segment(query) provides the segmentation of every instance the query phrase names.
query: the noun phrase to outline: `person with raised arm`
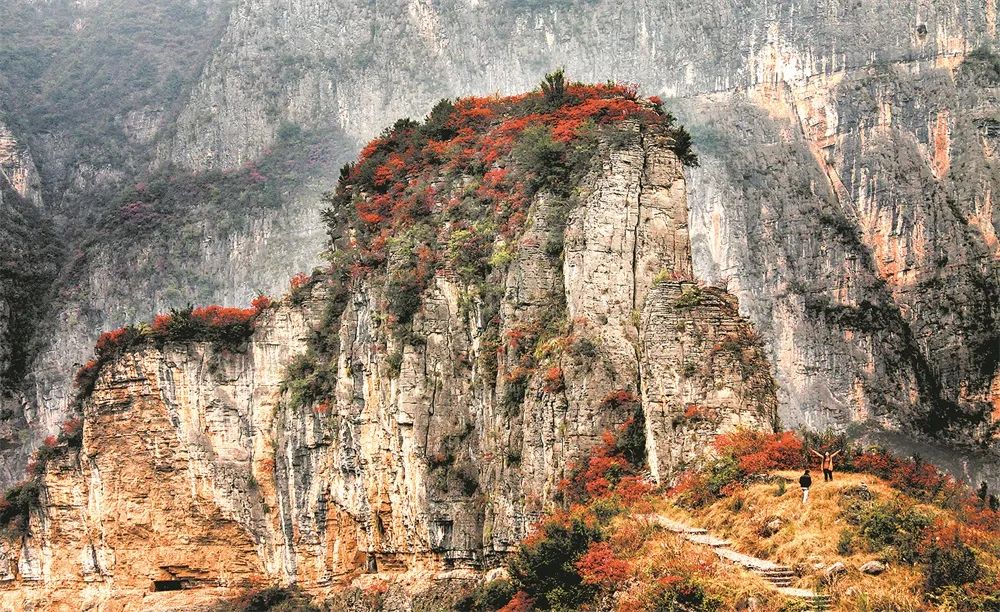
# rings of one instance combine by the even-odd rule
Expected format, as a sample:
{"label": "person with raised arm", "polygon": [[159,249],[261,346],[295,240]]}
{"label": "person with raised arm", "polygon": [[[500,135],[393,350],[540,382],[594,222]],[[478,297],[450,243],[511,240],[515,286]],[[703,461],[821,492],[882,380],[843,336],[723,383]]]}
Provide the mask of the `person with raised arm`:
{"label": "person with raised arm", "polygon": [[824,482],[828,482],[833,481],[833,473],[834,465],[833,458],[841,452],[840,450],[831,453],[825,450],[822,454],[812,449],[809,451],[821,459],[821,466],[824,476]]}

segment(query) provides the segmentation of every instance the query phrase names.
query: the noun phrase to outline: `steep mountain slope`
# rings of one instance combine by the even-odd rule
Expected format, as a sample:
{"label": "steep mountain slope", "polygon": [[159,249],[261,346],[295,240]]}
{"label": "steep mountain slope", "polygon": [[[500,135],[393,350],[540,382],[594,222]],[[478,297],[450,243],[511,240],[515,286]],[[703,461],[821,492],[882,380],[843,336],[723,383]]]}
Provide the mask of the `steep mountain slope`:
{"label": "steep mountain slope", "polygon": [[554,79],[547,90],[510,98],[474,98],[438,105],[423,124],[401,121],[365,148],[358,163],[345,168],[327,217],[332,238],[327,270],[294,280],[292,293],[277,305],[261,299],[249,310],[207,308],[158,316],[151,324],[103,334],[94,359],[77,376],[82,423],[71,422],[36,455],[32,480],[9,492],[0,510],[7,532],[0,599],[8,605],[94,605],[112,600],[125,608],[188,607],[193,602],[162,591],[183,587],[220,595],[247,584],[293,581],[316,594],[376,579],[410,580],[417,591],[439,580],[468,580],[501,561],[540,516],[563,496],[560,483],[609,431],[626,430],[631,455],[647,458],[652,480],[663,479],[698,455],[715,435],[738,427],[772,430],[777,416],[774,384],[759,340],[725,291],[700,285],[692,279],[683,160],[693,161],[686,136],[663,110],[623,86],[564,86]]}
{"label": "steep mountain slope", "polygon": [[[813,79],[799,88],[781,87],[767,115],[753,107],[754,94],[714,105],[692,100],[680,114],[702,138],[704,167],[693,172],[695,253],[699,271],[713,281],[731,277],[757,325],[772,342],[780,379],[789,401],[783,414],[791,422],[804,422],[817,428],[864,420],[890,428],[909,423],[927,434],[954,433],[987,446],[996,436],[998,338],[996,333],[998,257],[992,201],[997,173],[991,131],[996,111],[996,55],[982,54],[968,58],[957,70],[927,69],[916,76],[901,68],[872,69],[855,75]],[[723,117],[742,117],[731,127],[714,119]],[[740,182],[719,182],[719,176],[741,176]]]}
{"label": "steep mountain slope", "polygon": [[[71,366],[85,360],[89,344],[100,330],[146,318],[156,310],[197,302],[245,303],[257,290],[274,291],[293,270],[311,268],[324,242],[317,197],[330,173],[390,117],[423,115],[441,96],[522,90],[552,66],[563,65],[577,78],[635,80],[648,92],[668,96],[692,131],[706,163],[690,177],[694,265],[705,278],[729,283],[746,315],[761,329],[777,371],[783,421],[821,427],[863,422],[868,429],[940,435],[965,444],[967,457],[995,443],[997,400],[997,219],[991,211],[997,87],[991,54],[980,51],[996,41],[996,2],[726,2],[694,0],[666,5],[552,2],[400,2],[376,5],[310,0],[240,0],[225,17],[226,28],[208,42],[209,55],[191,56],[196,82],[186,77],[153,139],[154,166],[186,183],[190,172],[237,170],[251,161],[262,167],[282,142],[324,142],[323,151],[296,166],[276,191],[278,206],[261,205],[258,195],[227,197],[185,191],[167,225],[122,223],[118,212],[145,178],[121,179],[124,189],[80,208],[103,211],[96,225],[129,227],[127,234],[97,231],[66,250],[87,252],[67,263],[35,364],[25,390],[35,444],[65,415]],[[996,476],[996,463],[988,458],[969,461],[968,477]],[[166,241],[157,238],[164,226],[183,228]]]}
{"label": "steep mountain slope", "polygon": [[9,482],[20,478],[33,445],[24,443],[24,425],[15,416],[21,405],[22,397],[10,391],[28,374],[37,347],[33,343],[35,330],[45,311],[46,295],[57,273],[62,254],[60,240],[43,212],[38,174],[30,154],[24,146],[16,140],[6,126],[0,123],[0,440],[7,460],[0,464],[0,481]]}

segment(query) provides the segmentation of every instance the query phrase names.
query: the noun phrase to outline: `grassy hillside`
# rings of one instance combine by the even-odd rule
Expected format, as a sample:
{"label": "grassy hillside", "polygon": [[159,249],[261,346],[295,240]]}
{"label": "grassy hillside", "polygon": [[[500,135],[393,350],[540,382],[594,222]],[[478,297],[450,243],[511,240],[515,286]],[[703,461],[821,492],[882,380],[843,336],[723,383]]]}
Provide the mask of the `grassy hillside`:
{"label": "grassy hillside", "polygon": [[[848,445],[843,439],[810,437],[807,441],[789,432],[773,435],[743,432],[718,438],[708,461],[682,474],[673,488],[659,491],[637,477],[642,467],[629,461],[621,443],[628,435],[611,436],[564,487],[564,505],[538,526],[508,563],[509,577],[483,586],[458,605],[458,609],[513,612],[537,609],[651,610],[805,610],[809,609],[858,610],[999,610],[1000,502],[985,487],[974,491],[915,458],[902,459],[879,449]],[[811,448],[843,448],[842,471],[828,484],[816,469],[810,501],[804,506],[798,480]],[[751,556],[760,562],[790,568],[789,589],[777,586],[723,558],[722,551]],[[693,536],[676,532],[674,525],[706,528],[707,534]]]}

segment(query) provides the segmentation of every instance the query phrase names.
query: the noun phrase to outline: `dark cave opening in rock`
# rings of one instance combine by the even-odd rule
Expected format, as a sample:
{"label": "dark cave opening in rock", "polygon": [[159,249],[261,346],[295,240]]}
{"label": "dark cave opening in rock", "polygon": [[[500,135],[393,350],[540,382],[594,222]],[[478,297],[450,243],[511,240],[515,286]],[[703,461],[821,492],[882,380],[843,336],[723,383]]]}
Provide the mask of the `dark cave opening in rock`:
{"label": "dark cave opening in rock", "polygon": [[179,580],[153,580],[153,592],[175,591],[182,590],[184,587],[183,581]]}

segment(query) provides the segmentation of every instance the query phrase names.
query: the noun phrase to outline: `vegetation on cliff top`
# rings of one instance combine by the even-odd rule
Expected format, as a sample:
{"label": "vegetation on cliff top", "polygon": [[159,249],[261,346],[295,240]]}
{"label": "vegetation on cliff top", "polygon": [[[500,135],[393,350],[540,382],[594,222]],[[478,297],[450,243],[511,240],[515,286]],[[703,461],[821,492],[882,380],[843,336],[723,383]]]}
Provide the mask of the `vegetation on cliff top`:
{"label": "vegetation on cliff top", "polygon": [[256,319],[264,310],[273,306],[271,300],[264,295],[255,299],[251,308],[245,309],[211,306],[178,310],[156,316],[151,325],[128,326],[101,334],[95,345],[95,356],[76,372],[74,384],[76,392],[71,405],[71,418],[64,422],[58,435],[49,436],[33,454],[25,479],[7,491],[0,501],[0,527],[9,533],[21,534],[27,531],[30,508],[38,501],[42,477],[49,462],[81,446],[83,438],[82,403],[91,393],[102,368],[125,352],[146,345],[161,345],[166,342],[207,341],[234,350],[244,343],[253,331]]}
{"label": "vegetation on cliff top", "polygon": [[[311,340],[309,352],[289,369],[288,381],[293,407],[326,400],[336,377],[337,328],[348,294],[359,286],[376,286],[383,301],[377,323],[400,344],[419,344],[421,340],[412,330],[413,321],[422,304],[422,296],[436,274],[455,278],[464,286],[463,307],[476,311],[484,326],[483,374],[496,376],[496,353],[503,348],[498,315],[502,277],[514,256],[534,195],[543,193],[553,213],[546,223],[552,227],[545,253],[556,259],[562,254],[562,229],[574,190],[589,167],[599,146],[621,146],[655,124],[670,137],[670,144],[685,163],[697,164],[688,136],[656,98],[640,99],[635,85],[569,83],[559,71],[549,74],[539,89],[519,96],[466,98],[439,102],[422,123],[403,118],[364,148],[357,162],[344,166],[337,188],[327,195],[329,206],[324,215],[330,237],[328,285],[331,293],[326,321]],[[524,374],[536,365],[532,361],[515,370],[507,395],[507,404],[519,404]],[[530,362],[532,342],[552,322],[539,322],[529,338],[510,339]],[[387,355],[391,375],[398,371],[403,356],[398,350]]]}

